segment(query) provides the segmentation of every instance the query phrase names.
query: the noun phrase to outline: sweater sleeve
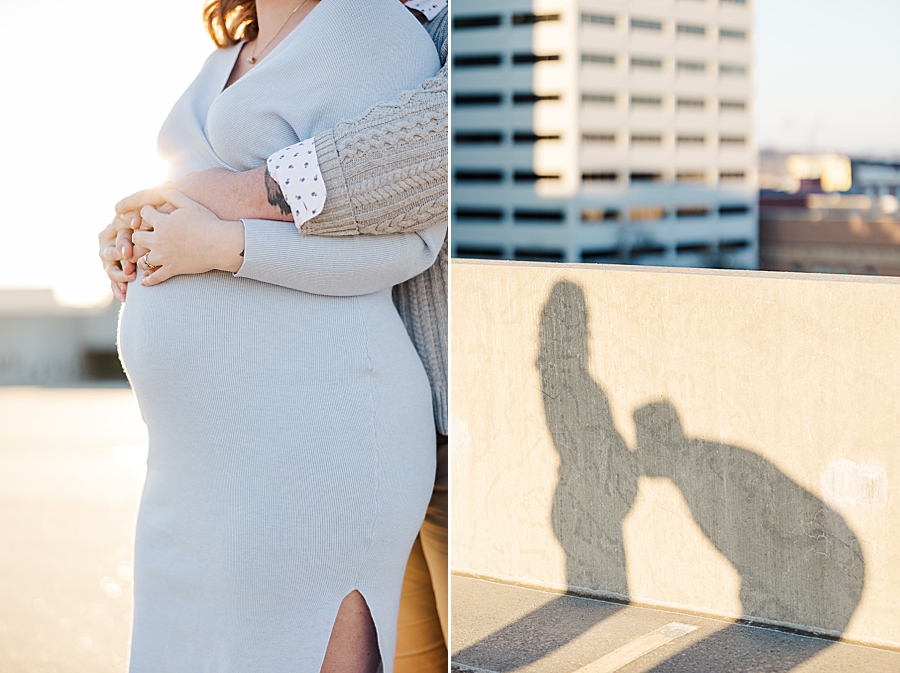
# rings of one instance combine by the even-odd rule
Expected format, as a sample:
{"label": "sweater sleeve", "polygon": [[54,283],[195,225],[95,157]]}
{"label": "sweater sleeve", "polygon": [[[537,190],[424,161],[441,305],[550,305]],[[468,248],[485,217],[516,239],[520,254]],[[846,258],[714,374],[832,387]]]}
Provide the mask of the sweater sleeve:
{"label": "sweater sleeve", "polygon": [[421,231],[448,219],[448,111],[447,32],[445,11],[435,22],[441,22],[435,29],[442,31],[441,70],[415,90],[405,92],[391,102],[376,105],[358,118],[340,123],[333,129],[315,136],[315,149],[327,192],[327,199],[323,211],[303,224],[303,233],[321,236],[346,236]]}
{"label": "sweater sleeve", "polygon": [[341,239],[300,234],[292,222],[243,219],[245,235],[244,263],[235,275],[314,294],[337,296],[363,295],[391,288],[416,276],[430,268],[440,252],[447,228],[446,220],[415,233],[401,233],[379,236],[359,236]]}

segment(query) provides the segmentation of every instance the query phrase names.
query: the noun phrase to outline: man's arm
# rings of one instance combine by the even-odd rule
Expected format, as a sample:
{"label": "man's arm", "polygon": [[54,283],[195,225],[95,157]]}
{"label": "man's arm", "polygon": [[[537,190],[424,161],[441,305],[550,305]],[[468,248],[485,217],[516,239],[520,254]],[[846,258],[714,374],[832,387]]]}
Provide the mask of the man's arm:
{"label": "man's arm", "polygon": [[320,213],[298,225],[302,232],[314,235],[339,236],[419,231],[448,219],[448,11],[445,7],[427,26],[440,56],[441,70],[413,91],[404,92],[393,101],[376,105],[358,118],[341,122],[333,129],[317,135],[314,140],[318,164],[327,192],[324,208]]}
{"label": "man's arm", "polygon": [[438,75],[428,80],[416,91],[406,93],[391,103],[377,105],[357,119],[340,123],[336,128],[316,136],[315,142],[320,168],[328,192],[322,213],[302,224],[301,231],[313,235],[339,236],[417,231],[447,219],[448,201],[447,69],[445,64]]}

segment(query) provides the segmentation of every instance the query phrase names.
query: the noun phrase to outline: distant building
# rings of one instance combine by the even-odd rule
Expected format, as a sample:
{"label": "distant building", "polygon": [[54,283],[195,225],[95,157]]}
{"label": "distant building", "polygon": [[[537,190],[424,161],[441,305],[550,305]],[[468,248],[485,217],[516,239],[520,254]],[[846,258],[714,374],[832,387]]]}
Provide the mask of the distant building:
{"label": "distant building", "polygon": [[900,276],[900,203],[895,196],[885,195],[876,200],[864,195],[810,193],[780,196],[762,195],[760,214],[760,268],[765,270]]}
{"label": "distant building", "polygon": [[757,264],[757,162],[753,118],[753,0],[634,0],[625,6],[620,0],[454,0],[453,39],[452,237],[454,256],[465,257],[754,268]]}
{"label": "distant building", "polygon": [[51,290],[0,290],[0,385],[64,385],[90,380],[125,380],[117,355],[116,334],[119,302],[104,307],[85,309],[61,306],[55,300]]}
{"label": "distant building", "polygon": [[865,194],[875,198],[886,195],[900,197],[900,162],[892,162],[869,160],[852,160],[852,193]]}
{"label": "distant building", "polygon": [[838,155],[801,155],[767,151],[760,155],[760,266],[762,270],[900,276],[900,201],[896,198],[900,191],[900,163],[855,159]]}

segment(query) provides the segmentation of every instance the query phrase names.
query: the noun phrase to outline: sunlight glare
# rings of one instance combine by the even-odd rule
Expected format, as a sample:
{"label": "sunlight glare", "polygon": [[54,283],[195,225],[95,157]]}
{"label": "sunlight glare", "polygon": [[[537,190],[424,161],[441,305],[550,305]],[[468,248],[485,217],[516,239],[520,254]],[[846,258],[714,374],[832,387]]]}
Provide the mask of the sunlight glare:
{"label": "sunlight glare", "polygon": [[[109,285],[97,255],[97,234],[114,217],[113,205],[126,195],[161,182],[165,170],[156,153],[156,136],[163,119],[213,48],[202,26],[200,1],[161,0],[151,5],[101,0],[85,11],[82,5],[54,0],[42,4],[18,3],[11,10],[15,25],[27,25],[35,29],[15,31],[8,37],[10,53],[29,55],[5,75],[9,103],[0,113],[0,150],[7,159],[0,171],[0,186],[7,212],[0,226],[8,251],[0,270],[0,287],[52,287],[58,300],[68,305],[95,305],[110,301]],[[34,31],[41,33],[41,48],[35,48]]]}

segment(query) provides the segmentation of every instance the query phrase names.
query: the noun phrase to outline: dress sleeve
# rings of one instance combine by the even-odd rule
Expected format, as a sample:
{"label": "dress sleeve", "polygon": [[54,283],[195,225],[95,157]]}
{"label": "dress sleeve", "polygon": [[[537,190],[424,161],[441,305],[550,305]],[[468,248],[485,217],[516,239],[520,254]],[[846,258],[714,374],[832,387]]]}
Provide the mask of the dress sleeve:
{"label": "dress sleeve", "polygon": [[276,221],[243,219],[245,234],[244,264],[235,275],[314,294],[337,296],[364,295],[390,288],[422,273],[432,266],[440,252],[447,230],[446,220],[415,233],[400,233],[378,236],[358,236],[347,238],[312,236],[299,233],[293,223]]}

